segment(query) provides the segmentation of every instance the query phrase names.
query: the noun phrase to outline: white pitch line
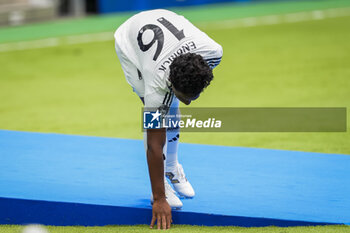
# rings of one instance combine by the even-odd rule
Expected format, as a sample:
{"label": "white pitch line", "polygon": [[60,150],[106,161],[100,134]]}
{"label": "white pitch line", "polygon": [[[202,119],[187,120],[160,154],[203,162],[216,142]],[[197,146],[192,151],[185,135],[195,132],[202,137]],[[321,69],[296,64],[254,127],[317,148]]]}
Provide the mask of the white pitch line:
{"label": "white pitch line", "polygon": [[[284,19],[286,23],[290,23],[306,21],[307,21],[311,19],[307,19],[311,16],[311,12],[301,12],[297,13],[292,13],[284,15]],[[282,19],[279,20],[282,21]]]}
{"label": "white pitch line", "polygon": [[198,24],[200,28],[205,29],[213,29],[211,28],[220,29],[226,29],[258,26],[278,24],[303,22],[305,21],[320,20],[330,18],[339,17],[350,16],[350,8],[333,8],[335,9],[318,10],[303,12],[291,13],[279,15],[272,15],[246,18],[226,20],[213,22],[203,23]]}
{"label": "white pitch line", "polygon": [[[322,19],[339,17],[350,16],[350,8],[333,8],[335,9],[318,10],[277,15],[271,15],[228,20],[224,20],[197,24],[201,29],[226,29],[250,27],[289,23],[293,23],[316,20],[322,20]],[[28,41],[15,42],[0,44],[0,52],[16,51],[34,49],[52,47],[63,45],[70,45],[113,40],[113,32],[103,32],[99,33],[87,34],[62,37],[55,37],[44,39]]]}
{"label": "white pitch line", "polygon": [[64,38],[65,40],[65,44],[69,44],[67,45],[74,44],[89,43],[93,42],[104,41],[113,40],[113,32],[103,32],[101,33],[89,34],[74,36],[69,36]]}
{"label": "white pitch line", "polygon": [[12,51],[21,50],[33,49],[50,47],[54,47],[60,45],[60,41],[59,38],[47,38],[49,39],[45,39],[29,41],[16,42],[4,44],[0,44],[0,52]]}
{"label": "white pitch line", "polygon": [[52,47],[63,45],[68,45],[88,43],[94,42],[105,41],[113,40],[113,32],[104,32],[100,33],[88,34],[71,36],[61,37],[56,37],[44,39],[28,41],[15,42],[9,43],[0,44],[0,52],[15,51],[43,48]]}
{"label": "white pitch line", "polygon": [[259,22],[258,23],[258,18],[254,17],[250,17],[248,18],[244,18],[243,17],[242,22],[245,27],[250,27],[257,26]]}
{"label": "white pitch line", "polygon": [[279,20],[279,17],[276,15],[269,15],[271,16],[266,16],[260,19],[263,21],[263,24],[268,25],[278,24]]}
{"label": "white pitch line", "polygon": [[325,18],[326,17],[323,11],[313,11],[312,14],[313,19],[316,20],[320,20]]}

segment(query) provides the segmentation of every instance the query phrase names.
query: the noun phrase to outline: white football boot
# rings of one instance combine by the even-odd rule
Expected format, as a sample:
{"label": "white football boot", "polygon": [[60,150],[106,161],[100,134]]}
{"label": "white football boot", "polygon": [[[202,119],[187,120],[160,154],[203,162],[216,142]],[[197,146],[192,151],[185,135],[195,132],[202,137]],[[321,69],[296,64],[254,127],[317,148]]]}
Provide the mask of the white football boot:
{"label": "white football boot", "polygon": [[175,190],[181,197],[188,198],[192,198],[196,195],[192,186],[186,178],[182,165],[178,163],[174,168],[167,168],[166,175],[171,182]]}
{"label": "white football boot", "polygon": [[[183,205],[183,204],[176,194],[176,193],[172,188],[168,182],[165,176],[164,179],[165,193],[166,199],[171,208],[176,209],[181,209]],[[151,196],[151,203],[152,205],[154,201],[153,194]]]}

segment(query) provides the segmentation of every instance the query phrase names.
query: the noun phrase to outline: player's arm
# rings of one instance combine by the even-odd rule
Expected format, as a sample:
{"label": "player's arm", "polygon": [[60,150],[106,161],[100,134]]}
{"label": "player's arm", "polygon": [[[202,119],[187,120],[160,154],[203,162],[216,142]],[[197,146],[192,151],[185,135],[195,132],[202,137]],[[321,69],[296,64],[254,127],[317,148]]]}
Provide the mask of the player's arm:
{"label": "player's arm", "polygon": [[165,127],[160,129],[147,129],[147,159],[152,190],[153,195],[154,199],[153,208],[153,214],[151,224],[152,229],[156,220],[158,228],[169,229],[171,224],[171,208],[166,200],[164,184],[164,167],[163,148],[165,143],[166,137],[166,131]]}

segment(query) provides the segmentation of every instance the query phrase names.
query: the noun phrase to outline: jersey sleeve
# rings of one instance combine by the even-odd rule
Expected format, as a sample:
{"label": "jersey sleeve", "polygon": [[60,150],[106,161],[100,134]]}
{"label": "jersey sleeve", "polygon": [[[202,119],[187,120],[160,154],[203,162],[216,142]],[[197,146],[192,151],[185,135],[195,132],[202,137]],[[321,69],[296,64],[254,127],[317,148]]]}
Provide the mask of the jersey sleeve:
{"label": "jersey sleeve", "polygon": [[223,51],[222,46],[216,43],[215,46],[211,46],[211,47],[205,54],[204,59],[208,64],[211,69],[213,69],[218,65],[220,64],[223,54]]}
{"label": "jersey sleeve", "polygon": [[145,108],[150,109],[159,110],[160,113],[164,116],[168,114],[169,110],[173,100],[174,94],[171,90],[167,92],[166,91],[165,94],[163,94],[159,92],[155,92],[150,94],[145,95],[145,100],[144,98],[145,104]]}

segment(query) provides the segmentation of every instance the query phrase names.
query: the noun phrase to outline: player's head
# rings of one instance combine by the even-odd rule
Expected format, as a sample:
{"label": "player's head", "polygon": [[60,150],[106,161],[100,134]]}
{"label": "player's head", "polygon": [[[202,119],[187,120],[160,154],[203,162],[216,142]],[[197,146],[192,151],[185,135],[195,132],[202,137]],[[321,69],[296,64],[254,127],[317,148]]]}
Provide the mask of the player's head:
{"label": "player's head", "polygon": [[200,93],[208,86],[213,78],[213,74],[211,69],[202,56],[192,53],[188,53],[179,56],[175,58],[170,66],[170,73],[169,77],[174,93],[179,100],[186,104],[188,104],[193,100],[199,97]]}

